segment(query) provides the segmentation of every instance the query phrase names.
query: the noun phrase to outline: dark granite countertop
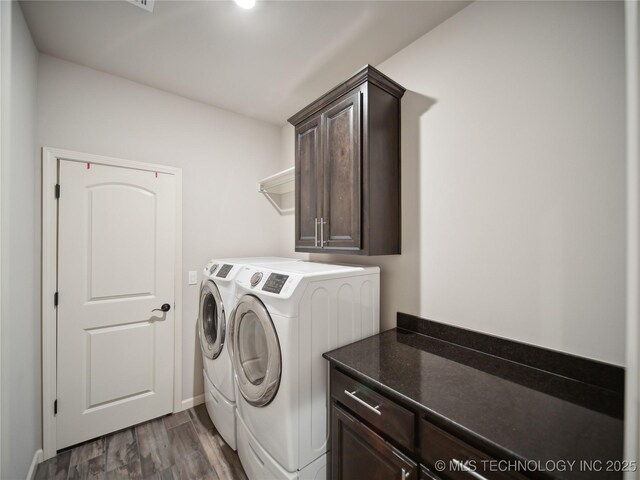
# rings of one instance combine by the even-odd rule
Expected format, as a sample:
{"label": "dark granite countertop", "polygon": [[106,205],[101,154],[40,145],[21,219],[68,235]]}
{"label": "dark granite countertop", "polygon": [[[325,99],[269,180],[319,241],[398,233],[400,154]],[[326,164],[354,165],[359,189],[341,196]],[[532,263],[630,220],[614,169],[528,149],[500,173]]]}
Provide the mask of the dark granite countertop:
{"label": "dark granite countertop", "polygon": [[[544,468],[548,461],[603,460],[602,467],[606,468],[606,460],[620,460],[622,456],[623,432],[623,393],[568,378],[432,337],[400,329],[394,329],[324,354],[326,358],[344,371],[360,377],[366,383],[412,408],[443,428],[497,457],[535,461]],[[622,478],[619,472],[587,472],[576,464],[568,471],[541,474],[557,478]]]}

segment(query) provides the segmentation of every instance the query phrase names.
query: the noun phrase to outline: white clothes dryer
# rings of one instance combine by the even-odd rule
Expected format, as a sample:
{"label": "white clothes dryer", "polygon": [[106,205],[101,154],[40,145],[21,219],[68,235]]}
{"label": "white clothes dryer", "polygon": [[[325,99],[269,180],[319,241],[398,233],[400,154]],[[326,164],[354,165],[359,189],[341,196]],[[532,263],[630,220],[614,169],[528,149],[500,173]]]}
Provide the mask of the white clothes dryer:
{"label": "white clothes dryer", "polygon": [[238,301],[229,323],[230,349],[238,393],[237,405],[238,423],[238,454],[247,474],[251,480],[270,478],[284,480],[325,478],[328,443],[327,415],[328,405],[328,363],[322,358],[323,353],[379,332],[379,267],[333,265],[309,262],[290,263],[243,267],[236,278]]}
{"label": "white clothes dryer", "polygon": [[231,258],[211,260],[204,269],[200,292],[199,311],[197,326],[198,335],[203,356],[203,372],[205,392],[205,401],[208,412],[216,428],[228,444],[236,450],[236,423],[235,419],[236,395],[231,362],[226,344],[227,316],[235,306],[235,277],[247,263],[260,264],[264,263],[275,264],[282,262],[292,262],[296,259],[276,257],[248,257],[246,258]]}

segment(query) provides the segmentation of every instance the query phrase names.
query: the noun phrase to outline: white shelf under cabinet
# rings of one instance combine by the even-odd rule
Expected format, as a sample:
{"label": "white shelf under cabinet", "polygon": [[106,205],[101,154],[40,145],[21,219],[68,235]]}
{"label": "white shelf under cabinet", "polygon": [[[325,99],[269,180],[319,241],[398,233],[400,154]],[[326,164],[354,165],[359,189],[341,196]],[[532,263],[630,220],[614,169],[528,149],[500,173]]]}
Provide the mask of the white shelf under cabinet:
{"label": "white shelf under cabinet", "polygon": [[263,194],[272,204],[276,208],[280,214],[289,214],[294,212],[294,208],[291,206],[293,199],[291,194],[294,192],[295,184],[295,167],[291,167],[287,169],[265,178],[259,181],[258,186],[258,191]]}

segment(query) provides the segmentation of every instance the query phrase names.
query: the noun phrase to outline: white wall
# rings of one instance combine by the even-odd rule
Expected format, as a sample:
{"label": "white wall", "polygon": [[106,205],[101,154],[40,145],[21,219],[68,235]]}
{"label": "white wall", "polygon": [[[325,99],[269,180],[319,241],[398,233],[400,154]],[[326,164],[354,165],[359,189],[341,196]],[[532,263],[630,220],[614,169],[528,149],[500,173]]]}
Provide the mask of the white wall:
{"label": "white wall", "polygon": [[265,198],[257,192],[257,181],[279,170],[280,132],[278,127],[192,101],[139,84],[41,54],[39,63],[38,90],[38,146],[49,146],[140,161],[177,166],[183,169],[183,343],[183,398],[187,399],[203,393],[201,352],[196,342],[196,326],[199,286],[186,285],[188,269],[200,271],[211,257],[277,254],[281,232],[278,214]]}
{"label": "white wall", "polygon": [[[624,23],[622,2],[475,2],[380,65],[381,70],[408,89],[402,103],[402,256],[370,257],[313,255],[316,260],[376,264],[382,267],[382,329],[394,327],[397,310],[443,322],[622,365],[624,361],[625,309],[625,272]],[[282,254],[289,254],[293,242],[284,246]],[[292,130],[282,132],[293,142]]]}
{"label": "white wall", "polygon": [[41,426],[40,297],[39,230],[37,221],[38,195],[36,149],[35,145],[37,60],[38,56],[18,3],[4,1],[0,3],[2,23],[1,28],[2,114],[1,211],[1,325],[1,379],[2,389],[0,422],[2,426],[1,446],[2,456],[0,477],[8,479],[25,478],[35,453],[41,446]]}
{"label": "white wall", "polygon": [[[282,256],[309,259],[309,254],[305,253],[296,253],[294,241],[295,221],[295,217],[292,212],[291,214],[282,215],[280,221],[280,252]],[[295,131],[293,125],[287,124],[280,129],[280,171],[295,165],[295,144],[294,139]],[[295,207],[295,202],[294,193],[293,192],[283,196],[283,205],[290,207]]]}

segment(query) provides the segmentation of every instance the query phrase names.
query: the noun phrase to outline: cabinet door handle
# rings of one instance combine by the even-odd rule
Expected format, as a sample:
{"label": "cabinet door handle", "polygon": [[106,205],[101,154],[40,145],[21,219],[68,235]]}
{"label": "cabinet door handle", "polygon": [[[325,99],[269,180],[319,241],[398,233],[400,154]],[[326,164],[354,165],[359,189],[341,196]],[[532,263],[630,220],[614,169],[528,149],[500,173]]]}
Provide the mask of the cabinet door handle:
{"label": "cabinet door handle", "polygon": [[379,410],[380,406],[379,405],[373,406],[369,404],[355,395],[357,393],[357,389],[352,392],[347,391],[349,390],[345,390],[344,393],[359,403],[364,406],[378,415],[380,415],[383,413]]}
{"label": "cabinet door handle", "polygon": [[[405,480],[410,477],[411,473],[412,473],[411,470],[407,471],[405,467],[401,467],[401,480]],[[401,461],[406,464],[406,459],[394,450],[392,450],[393,454]]]}
{"label": "cabinet door handle", "polygon": [[321,217],[320,222],[320,244],[321,248],[324,248],[324,222],[323,217]]}
{"label": "cabinet door handle", "polygon": [[467,473],[478,480],[487,480],[487,478],[478,473],[474,470],[470,468],[463,462],[457,459],[453,458],[452,461],[460,470],[465,472]]}
{"label": "cabinet door handle", "polygon": [[314,220],[314,235],[315,241],[314,246],[317,247],[318,247],[318,220],[317,216]]}

